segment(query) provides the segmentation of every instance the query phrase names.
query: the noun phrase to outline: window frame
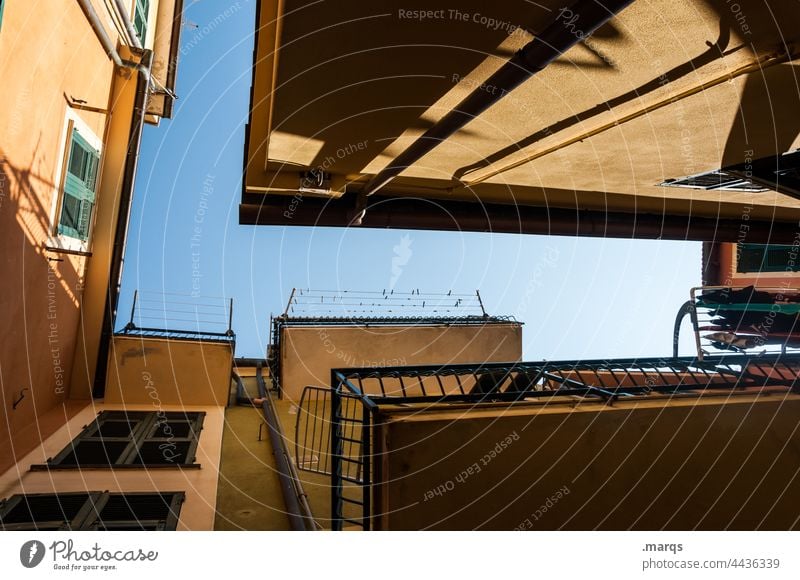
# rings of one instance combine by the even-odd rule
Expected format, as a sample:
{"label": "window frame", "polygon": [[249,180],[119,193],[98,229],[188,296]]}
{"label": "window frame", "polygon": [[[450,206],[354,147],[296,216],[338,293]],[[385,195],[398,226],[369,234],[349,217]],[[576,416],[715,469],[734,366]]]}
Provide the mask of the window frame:
{"label": "window frame", "polygon": [[[64,531],[78,529],[90,514],[94,504],[101,494],[100,492],[68,492],[57,494],[38,493],[34,494],[16,494],[0,502],[0,530],[9,531],[28,531],[32,529],[39,530]],[[20,504],[26,502],[28,498],[50,497],[51,496],[58,497],[61,504],[61,498],[72,496],[86,496],[84,503],[78,510],[75,516],[70,519],[37,521],[21,523],[12,523],[8,524],[3,522],[4,518]],[[29,524],[37,524],[32,528]]]}
{"label": "window frame", "polygon": [[[196,462],[196,455],[206,413],[201,411],[114,411],[104,410],[59,452],[54,457],[48,458],[46,463],[31,466],[31,470],[113,469],[167,469],[171,468],[188,469],[200,468],[201,464]],[[114,460],[101,463],[77,463],[62,463],[68,458],[74,455],[82,443],[98,443],[108,452],[105,443],[117,443],[124,444],[124,448]],[[137,462],[143,449],[172,444],[188,444],[182,462],[161,462],[153,463]],[[187,423],[189,432],[187,436],[158,436],[158,430],[162,424],[169,422]],[[103,424],[121,422],[135,423],[126,436],[103,436],[102,431]]]}
{"label": "window frame", "polygon": [[[132,0],[131,20],[142,47],[146,46],[150,24],[149,19],[152,6],[151,5],[150,0]],[[141,17],[142,29],[141,31],[137,25],[137,17]]]}
{"label": "window frame", "polygon": [[[182,491],[174,491],[118,492],[82,491],[78,492],[23,494],[16,494],[0,502],[0,531],[32,531],[55,530],[64,531],[87,530],[97,530],[104,528],[108,530],[130,528],[135,522],[139,529],[155,531],[176,531],[186,493]],[[75,516],[70,519],[22,522],[6,524],[2,521],[21,503],[28,501],[28,498],[56,498],[59,502],[67,496],[86,496],[84,503],[77,511]],[[133,497],[160,496],[167,511],[163,519],[112,519],[104,520],[101,514],[111,499],[122,498],[126,503]]]}
{"label": "window frame", "polygon": [[[103,145],[102,141],[74,110],[68,107],[65,114],[65,122],[60,141],[59,163],[57,170],[50,214],[50,234],[45,245],[50,249],[76,253],[89,254],[96,217],[97,203],[97,196],[102,177],[103,158]],[[60,227],[66,190],[73,139],[73,132],[77,132],[80,138],[93,149],[97,156],[97,165],[95,175],[92,208],[88,221],[86,241],[60,232]]]}
{"label": "window frame", "polygon": [[[796,257],[793,269],[787,269],[787,265],[770,266],[769,261],[769,252],[786,252],[787,254],[792,251],[798,252],[798,248],[792,245],[778,244],[749,244],[743,243],[737,245],[736,256],[736,272],[739,274],[773,274],[777,273],[794,274],[800,273],[800,256]],[[744,252],[761,252],[761,256],[760,265],[754,270],[749,264],[757,258],[750,258],[743,260],[743,256]]]}

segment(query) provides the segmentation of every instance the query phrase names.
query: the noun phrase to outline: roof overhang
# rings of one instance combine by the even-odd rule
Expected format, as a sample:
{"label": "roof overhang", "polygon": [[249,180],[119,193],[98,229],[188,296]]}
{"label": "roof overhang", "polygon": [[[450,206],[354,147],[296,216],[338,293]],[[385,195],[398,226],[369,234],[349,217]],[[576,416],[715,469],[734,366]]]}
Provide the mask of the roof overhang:
{"label": "roof overhang", "polygon": [[[443,227],[434,216],[456,204],[469,218],[451,229],[515,231],[515,226],[486,226],[499,206],[537,208],[540,223],[551,223],[550,213],[567,210],[566,222],[550,233],[572,232],[583,214],[594,211],[592,233],[614,235],[617,218],[666,222],[668,227],[647,237],[680,237],[689,216],[707,221],[695,239],[707,239],[715,220],[730,220],[736,230],[744,213],[766,226],[774,220],[798,222],[800,202],[774,191],[740,192],[660,187],[667,180],[774,156],[800,147],[796,61],[800,28],[792,1],[773,2],[768,13],[756,0],[745,0],[733,5],[702,0],[661,1],[635,4],[492,106],[399,175],[372,199],[362,225],[368,227]],[[259,5],[240,223],[280,225],[349,225],[359,205],[353,200],[372,178],[473,91],[494,91],[485,81],[541,30],[565,12],[555,0],[534,4],[520,0],[489,6],[478,0],[463,1],[457,10],[441,2],[306,3],[295,0],[260,0]],[[368,216],[377,204],[393,201],[416,205],[417,219],[394,219],[389,215]],[[516,229],[548,234],[546,226],[526,227]],[[581,33],[579,16],[571,26]],[[630,225],[615,235],[628,236]]]}

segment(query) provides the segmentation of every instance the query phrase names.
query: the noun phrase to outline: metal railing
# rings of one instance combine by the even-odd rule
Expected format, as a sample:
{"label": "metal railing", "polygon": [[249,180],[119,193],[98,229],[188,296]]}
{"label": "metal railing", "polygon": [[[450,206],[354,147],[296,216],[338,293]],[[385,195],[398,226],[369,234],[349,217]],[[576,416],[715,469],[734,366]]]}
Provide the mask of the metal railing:
{"label": "metal railing", "polygon": [[754,356],[735,354],[700,359],[692,357],[621,359],[606,360],[436,365],[400,367],[334,369],[331,373],[331,389],[307,387],[298,413],[296,459],[299,468],[331,476],[331,527],[339,531],[347,525],[369,530],[380,526],[371,507],[379,504],[374,483],[382,481],[381,464],[373,445],[378,413],[382,405],[417,405],[426,409],[444,408],[445,404],[466,403],[475,405],[529,402],[539,399],[582,401],[588,403],[611,405],[620,400],[634,400],[656,396],[697,397],[736,391],[756,393],[766,388],[777,388],[782,391],[796,390],[800,384],[800,354]]}
{"label": "metal railing", "polygon": [[235,342],[235,334],[232,329],[233,307],[233,300],[219,297],[197,296],[182,294],[135,290],[133,298],[129,322],[120,330],[119,334],[160,338]]}
{"label": "metal railing", "polygon": [[[369,513],[369,479],[370,475],[369,454],[364,452],[370,449],[369,432],[371,420],[364,412],[364,402],[357,396],[347,393],[339,393],[329,388],[309,386],[304,389],[299,405],[295,429],[295,463],[299,470],[330,476],[336,475],[336,479],[342,483],[341,493],[337,497],[341,518],[333,522],[334,529],[341,529],[342,524],[348,523],[364,528],[363,513]],[[362,513],[362,517],[349,517],[348,512]]]}
{"label": "metal railing", "polygon": [[789,298],[800,301],[800,289],[774,287],[706,286],[691,288],[689,301],[683,305],[676,316],[673,345],[673,354],[677,357],[682,323],[687,314],[690,318],[694,344],[699,360],[709,355],[728,352],[754,354],[800,352],[800,302],[788,302]]}

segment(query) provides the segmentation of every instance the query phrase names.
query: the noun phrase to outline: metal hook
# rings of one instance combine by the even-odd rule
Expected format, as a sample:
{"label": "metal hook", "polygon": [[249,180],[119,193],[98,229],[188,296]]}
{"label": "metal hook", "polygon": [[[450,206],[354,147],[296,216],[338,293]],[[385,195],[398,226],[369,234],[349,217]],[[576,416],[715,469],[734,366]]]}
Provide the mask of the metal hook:
{"label": "metal hook", "polygon": [[20,390],[19,394],[19,398],[12,402],[12,410],[15,410],[17,407],[25,397],[24,392],[30,389],[26,387]]}

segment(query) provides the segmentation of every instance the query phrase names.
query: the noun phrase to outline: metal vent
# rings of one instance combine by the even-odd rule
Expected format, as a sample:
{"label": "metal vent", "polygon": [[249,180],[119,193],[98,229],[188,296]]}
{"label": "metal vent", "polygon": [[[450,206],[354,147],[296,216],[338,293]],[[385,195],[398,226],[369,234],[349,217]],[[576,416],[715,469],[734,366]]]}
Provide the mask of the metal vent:
{"label": "metal vent", "polygon": [[676,179],[668,179],[658,185],[669,187],[678,187],[707,190],[717,190],[747,192],[763,192],[769,190],[740,177],[721,170],[718,170]]}

